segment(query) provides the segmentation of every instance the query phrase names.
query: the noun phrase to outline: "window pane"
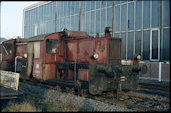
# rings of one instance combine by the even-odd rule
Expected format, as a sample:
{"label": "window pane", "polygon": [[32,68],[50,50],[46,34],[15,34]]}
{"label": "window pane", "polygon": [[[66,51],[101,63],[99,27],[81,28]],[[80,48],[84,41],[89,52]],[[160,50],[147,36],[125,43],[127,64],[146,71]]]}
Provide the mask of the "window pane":
{"label": "window pane", "polygon": [[79,14],[79,1],[75,1],[74,8],[75,6],[75,14]]}
{"label": "window pane", "polygon": [[143,32],[143,60],[149,60],[150,54],[150,32],[151,31],[147,30]]}
{"label": "window pane", "polygon": [[114,33],[114,37],[120,38],[118,37],[120,37],[120,33]]}
{"label": "window pane", "polygon": [[141,38],[142,34],[141,36],[141,31],[136,31],[135,36],[135,54],[137,54],[141,55]]}
{"label": "window pane", "polygon": [[71,15],[75,14],[74,13],[74,1],[72,1],[71,4]]}
{"label": "window pane", "polygon": [[150,26],[150,1],[143,1],[144,3],[143,8],[144,6],[143,11],[143,28],[149,28]]}
{"label": "window pane", "polygon": [[85,24],[86,21],[84,20],[86,20],[85,15],[85,13],[82,13],[81,16],[81,31],[86,31],[85,28],[86,25]]}
{"label": "window pane", "polygon": [[126,59],[126,33],[121,33],[122,43],[122,59]]}
{"label": "window pane", "polygon": [[171,61],[170,60],[170,29],[164,29],[163,34],[163,60]]}
{"label": "window pane", "polygon": [[100,33],[100,17],[99,19],[100,15],[100,10],[96,10],[96,33]]}
{"label": "window pane", "polygon": [[91,8],[91,1],[86,1],[86,11],[89,11]]}
{"label": "window pane", "polygon": [[170,27],[170,0],[163,0],[163,26],[166,27]]}
{"label": "window pane", "polygon": [[141,29],[142,21],[142,1],[136,1],[136,21],[135,26],[136,28],[134,29]]}
{"label": "window pane", "polygon": [[74,30],[74,16],[71,16],[71,30]]}
{"label": "window pane", "polygon": [[114,31],[116,32],[120,31],[120,6],[116,6],[114,12],[115,10],[114,17]]}
{"label": "window pane", "polygon": [[101,33],[104,33],[105,28],[106,16],[106,9],[107,8],[101,10]]}
{"label": "window pane", "polygon": [[61,1],[61,3],[60,7],[61,5],[60,10],[60,17],[63,17],[63,3],[65,2]]}
{"label": "window pane", "polygon": [[108,8],[107,9],[107,26],[112,27],[112,7]]}
{"label": "window pane", "polygon": [[90,24],[90,15],[91,17],[90,12],[87,12],[86,15],[86,30],[87,34],[89,34]]}
{"label": "window pane", "polygon": [[95,8],[95,1],[91,1],[91,10],[94,10]]}
{"label": "window pane", "polygon": [[134,28],[134,2],[132,2],[128,4],[128,30],[133,30]]}
{"label": "window pane", "polygon": [[158,59],[158,31],[152,31],[152,59]]}
{"label": "window pane", "polygon": [[71,1],[68,1],[68,5],[67,16],[70,16],[71,14]]}
{"label": "window pane", "polygon": [[60,1],[57,1],[57,18],[61,17],[60,16]]}
{"label": "window pane", "polygon": [[91,13],[91,21],[90,34],[94,34],[94,28],[95,16],[95,12],[93,10]]}
{"label": "window pane", "polygon": [[101,1],[96,1],[96,9],[99,9],[100,7],[100,5]]}
{"label": "window pane", "polygon": [[106,6],[106,2],[107,1],[103,0],[101,2],[101,8],[107,7]]}
{"label": "window pane", "polygon": [[133,58],[133,45],[134,33],[132,32],[128,32],[128,44],[127,49],[128,47],[127,52],[127,59],[132,60]]}
{"label": "window pane", "polygon": [[112,6],[113,4],[113,2],[111,1],[107,1],[107,6]]}
{"label": "window pane", "polygon": [[160,12],[160,1],[152,1],[152,26],[153,28],[158,27],[159,27],[159,20],[160,16],[159,18]]}
{"label": "window pane", "polygon": [[85,10],[85,2],[87,1],[81,1],[81,11],[84,12]]}
{"label": "window pane", "polygon": [[67,2],[65,0],[64,3],[63,7],[65,7],[63,9],[64,15],[62,16],[66,17],[66,15],[67,11],[66,13],[67,7]]}
{"label": "window pane", "polygon": [[125,4],[126,5],[122,5],[121,8],[122,9],[121,12],[121,29],[122,31],[126,31],[126,27],[127,13],[127,5]]}
{"label": "window pane", "polygon": [[120,4],[120,0],[116,0],[115,2],[114,0],[114,5]]}
{"label": "window pane", "polygon": [[78,31],[79,29],[79,16],[77,14],[75,17],[75,30]]}

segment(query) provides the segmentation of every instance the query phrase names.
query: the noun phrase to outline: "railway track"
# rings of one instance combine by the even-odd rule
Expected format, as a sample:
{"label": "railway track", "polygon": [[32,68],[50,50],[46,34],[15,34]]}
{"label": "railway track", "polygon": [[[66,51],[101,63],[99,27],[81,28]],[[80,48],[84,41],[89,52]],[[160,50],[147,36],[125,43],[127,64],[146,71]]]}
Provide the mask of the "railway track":
{"label": "railway track", "polygon": [[170,86],[169,85],[161,84],[148,83],[140,82],[139,84],[139,88],[143,89],[147,89],[154,90],[163,91],[170,92]]}
{"label": "railway track", "polygon": [[157,99],[150,97],[141,96],[133,94],[122,92],[118,92],[118,98],[116,98],[116,94],[113,92],[104,92],[104,94],[102,95],[98,95],[94,96],[87,93],[87,91],[83,90],[79,91],[79,92],[73,88],[63,88],[56,85],[45,83],[41,81],[37,81],[33,83],[32,80],[25,80],[27,81],[22,81],[24,82],[33,85],[37,85],[39,86],[48,88],[56,90],[60,90],[62,92],[70,93],[75,95],[79,95],[86,98],[89,98],[100,101],[114,105],[130,109],[137,111],[170,111],[170,104],[169,106],[170,101],[168,100]]}

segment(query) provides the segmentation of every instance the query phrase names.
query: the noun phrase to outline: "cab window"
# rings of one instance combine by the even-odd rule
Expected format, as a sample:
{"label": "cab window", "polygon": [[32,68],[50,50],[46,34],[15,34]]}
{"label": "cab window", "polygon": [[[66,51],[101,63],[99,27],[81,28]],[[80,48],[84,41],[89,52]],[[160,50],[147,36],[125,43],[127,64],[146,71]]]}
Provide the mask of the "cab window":
{"label": "cab window", "polygon": [[8,54],[12,54],[12,44],[7,43],[2,45],[3,54],[10,55]]}
{"label": "cab window", "polygon": [[59,44],[57,39],[47,39],[46,42],[46,53],[52,53],[50,54],[54,53],[58,53],[58,50]]}

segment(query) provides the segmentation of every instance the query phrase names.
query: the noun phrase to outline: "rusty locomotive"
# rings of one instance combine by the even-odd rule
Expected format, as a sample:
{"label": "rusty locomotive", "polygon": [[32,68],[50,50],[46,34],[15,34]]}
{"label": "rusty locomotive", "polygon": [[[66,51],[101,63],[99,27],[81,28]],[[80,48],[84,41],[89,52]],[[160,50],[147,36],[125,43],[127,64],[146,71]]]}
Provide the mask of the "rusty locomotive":
{"label": "rusty locomotive", "polygon": [[138,85],[139,72],[145,73],[147,69],[145,65],[143,66],[139,66],[138,63],[140,56],[134,55],[133,62],[134,65],[121,65],[122,51],[122,38],[115,38],[110,36],[111,28],[106,26],[105,31],[105,36],[100,38],[95,38],[90,36],[85,32],[76,31],[72,31],[65,29],[63,31],[35,36],[27,39],[15,39],[4,41],[1,45],[2,53],[2,57],[1,69],[11,71],[15,71],[21,73],[21,77],[25,79],[29,79],[31,77],[41,80],[50,82],[54,82],[54,81],[63,86],[69,86],[78,87],[82,89],[88,89],[89,93],[94,95],[99,94],[105,91],[116,90],[129,89],[127,90],[137,89]]}

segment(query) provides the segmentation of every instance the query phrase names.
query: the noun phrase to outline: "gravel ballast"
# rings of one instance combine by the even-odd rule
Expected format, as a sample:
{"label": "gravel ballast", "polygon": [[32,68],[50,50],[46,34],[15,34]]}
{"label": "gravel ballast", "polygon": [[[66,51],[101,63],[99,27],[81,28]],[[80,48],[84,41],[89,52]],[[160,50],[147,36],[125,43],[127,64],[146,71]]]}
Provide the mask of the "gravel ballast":
{"label": "gravel ballast", "polygon": [[23,93],[34,93],[40,95],[49,99],[50,101],[51,99],[53,100],[61,102],[64,105],[68,106],[73,106],[77,108],[81,111],[133,111],[132,109],[124,108],[119,106],[113,105],[103,102],[87,98],[82,97],[75,95],[69,93],[61,92],[57,90],[50,89],[38,86],[36,86],[28,84],[21,82],[20,81],[19,87],[19,91],[23,91]]}

